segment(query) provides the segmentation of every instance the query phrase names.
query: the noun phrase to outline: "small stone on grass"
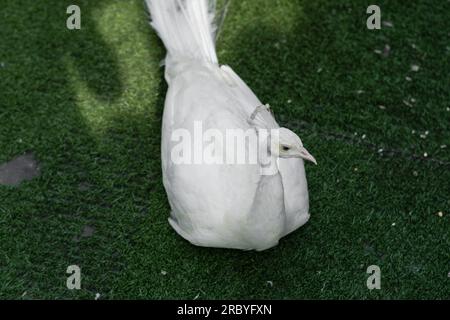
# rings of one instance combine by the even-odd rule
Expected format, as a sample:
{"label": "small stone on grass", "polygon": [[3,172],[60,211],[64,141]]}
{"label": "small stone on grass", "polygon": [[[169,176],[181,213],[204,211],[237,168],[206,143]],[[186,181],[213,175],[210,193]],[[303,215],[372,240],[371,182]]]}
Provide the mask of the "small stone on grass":
{"label": "small stone on grass", "polygon": [[83,237],[90,237],[94,234],[95,230],[95,228],[91,226],[88,225],[84,227],[81,235]]}
{"label": "small stone on grass", "polygon": [[34,156],[33,152],[28,152],[23,155],[19,156],[4,164],[0,165],[0,185],[17,186],[24,181],[33,179],[35,177],[39,176],[40,170],[38,163]]}
{"label": "small stone on grass", "polygon": [[383,50],[383,55],[384,57],[388,57],[390,55],[391,49],[390,45],[386,44]]}
{"label": "small stone on grass", "polygon": [[412,65],[411,67],[411,71],[416,72],[418,72],[420,69],[421,68],[417,65]]}

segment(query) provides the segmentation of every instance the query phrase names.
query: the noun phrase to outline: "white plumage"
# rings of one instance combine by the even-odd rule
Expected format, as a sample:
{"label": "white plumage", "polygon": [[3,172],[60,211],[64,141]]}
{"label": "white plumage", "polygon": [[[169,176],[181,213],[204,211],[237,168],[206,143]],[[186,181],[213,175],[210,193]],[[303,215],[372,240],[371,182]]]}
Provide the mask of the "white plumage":
{"label": "white plumage", "polygon": [[[146,0],[152,19],[151,24],[158,33],[168,51],[165,61],[165,77],[169,87],[166,97],[162,128],[162,159],[163,181],[171,208],[170,224],[181,236],[195,245],[213,247],[263,250],[275,246],[281,238],[306,223],[309,218],[308,192],[303,159],[315,161],[303,146],[300,138],[288,129],[280,128],[270,112],[229,66],[219,66],[214,43],[215,27],[213,23],[214,18],[215,2],[211,0]],[[259,146],[267,140],[275,141],[272,136],[262,136],[263,129],[274,129],[279,136],[278,143],[269,143],[269,155],[272,160],[278,160],[278,170],[273,174],[267,175],[261,174],[261,163],[229,164],[178,164],[174,163],[172,153],[176,144],[171,134],[179,128],[194,134],[196,122],[201,122],[204,131],[214,129],[226,134],[226,129],[245,129],[257,138]],[[220,154],[224,151],[215,145],[214,154]],[[250,140],[247,151],[253,150]]]}

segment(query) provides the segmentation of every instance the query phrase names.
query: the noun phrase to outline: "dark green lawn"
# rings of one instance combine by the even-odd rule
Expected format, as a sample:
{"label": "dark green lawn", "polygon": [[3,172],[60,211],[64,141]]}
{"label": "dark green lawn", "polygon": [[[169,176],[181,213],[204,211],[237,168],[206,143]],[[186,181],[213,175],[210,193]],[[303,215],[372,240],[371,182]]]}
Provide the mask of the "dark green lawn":
{"label": "dark green lawn", "polygon": [[[16,187],[0,186],[0,298],[27,299],[93,298],[99,292],[102,298],[187,298],[371,298],[408,298],[441,299],[450,297],[450,2],[445,0],[379,1],[383,19],[394,24],[375,31],[366,29],[366,8],[372,1],[300,0],[233,0],[217,48],[220,61],[229,65],[250,85],[262,101],[271,103],[279,123],[294,128],[320,165],[307,165],[312,219],[308,224],[267,251],[260,253],[194,247],[176,235],[167,222],[169,207],[161,181],[160,158],[160,125],[166,87],[159,64],[165,49],[148,25],[143,0],[49,1],[15,0],[2,2],[0,10],[0,165],[27,151],[33,151],[41,166],[41,176]],[[82,28],[79,32],[66,30],[66,7],[73,2],[81,6]],[[76,264],[82,268],[82,289],[71,291],[66,288],[66,266]],[[368,291],[366,268],[374,263],[382,268],[381,290]],[[91,236],[81,236],[86,225],[95,229]],[[412,64],[420,67],[417,72],[411,71]]]}

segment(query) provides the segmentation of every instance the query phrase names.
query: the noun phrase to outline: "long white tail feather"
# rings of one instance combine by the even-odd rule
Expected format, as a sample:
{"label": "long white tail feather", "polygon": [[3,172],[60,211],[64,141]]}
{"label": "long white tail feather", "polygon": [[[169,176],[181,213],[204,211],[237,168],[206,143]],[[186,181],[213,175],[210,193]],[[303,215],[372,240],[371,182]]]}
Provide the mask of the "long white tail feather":
{"label": "long white tail feather", "polygon": [[151,15],[151,25],[156,31],[167,49],[166,64],[169,60],[175,62],[189,60],[196,60],[204,62],[218,63],[214,41],[216,28],[214,24],[215,4],[215,0],[145,0]]}
{"label": "long white tail feather", "polygon": [[[228,8],[231,0],[225,0],[225,3],[221,10],[219,15],[215,17],[214,22],[216,28],[215,33],[215,40],[217,41],[218,37],[219,39],[220,32],[222,29],[223,24],[225,20],[226,16],[228,12]],[[214,5],[215,7],[215,3],[214,1]]]}

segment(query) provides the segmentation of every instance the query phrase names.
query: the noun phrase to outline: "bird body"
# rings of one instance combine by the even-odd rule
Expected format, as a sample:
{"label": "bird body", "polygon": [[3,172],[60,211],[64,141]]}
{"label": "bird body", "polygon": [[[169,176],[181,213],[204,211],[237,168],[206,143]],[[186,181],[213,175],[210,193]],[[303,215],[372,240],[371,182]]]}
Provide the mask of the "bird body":
{"label": "bird body", "polygon": [[[163,181],[171,208],[170,224],[178,234],[195,245],[250,250],[264,250],[276,245],[280,238],[293,231],[309,220],[308,192],[303,159],[316,161],[304,148],[300,139],[290,130],[279,127],[269,109],[263,105],[252,91],[229,66],[219,66],[214,45],[214,0],[146,0],[152,19],[152,25],[158,33],[167,49],[165,77],[168,85],[163,117],[161,150]],[[259,158],[256,162],[229,163],[227,149],[234,141],[216,141],[205,139],[206,132],[214,133],[211,137],[227,137],[228,131],[238,129],[246,134],[246,143],[244,147],[249,157]],[[174,161],[174,151],[179,147],[180,139],[174,139],[175,133],[186,133],[191,136],[199,132],[199,123],[202,136],[200,143],[194,144],[191,161]],[[263,172],[260,154],[266,151],[270,163],[275,165],[275,170],[268,174]],[[205,149],[211,150],[216,159],[227,160],[205,163],[204,154]],[[278,144],[274,144],[274,131],[278,137]]]}

